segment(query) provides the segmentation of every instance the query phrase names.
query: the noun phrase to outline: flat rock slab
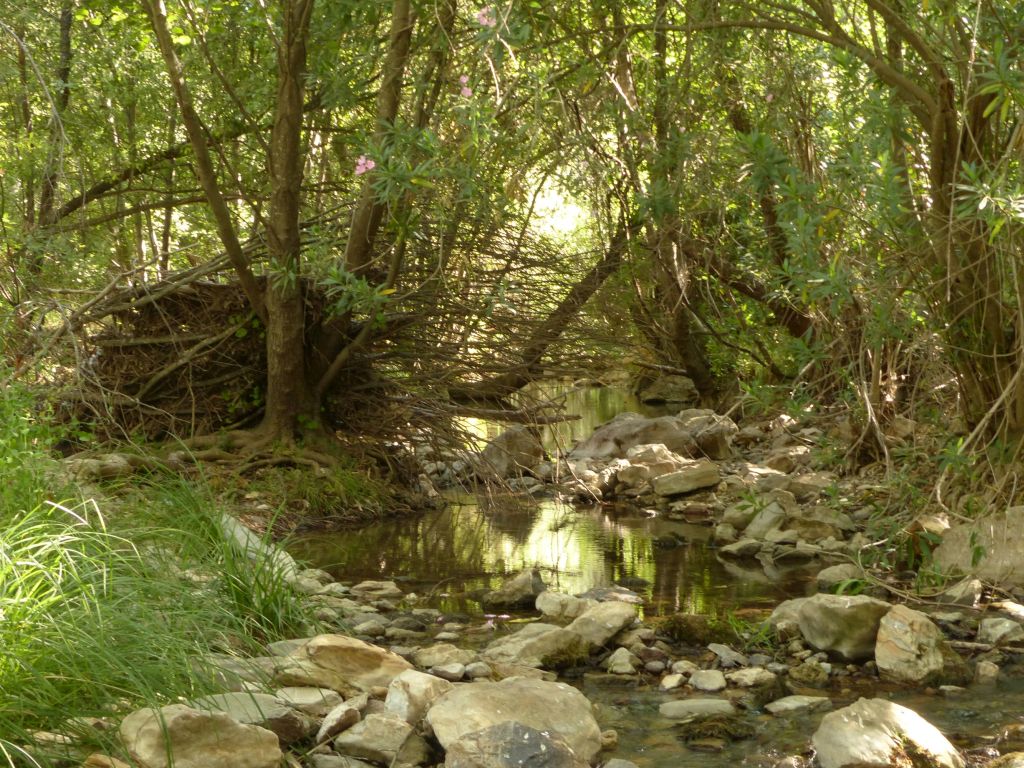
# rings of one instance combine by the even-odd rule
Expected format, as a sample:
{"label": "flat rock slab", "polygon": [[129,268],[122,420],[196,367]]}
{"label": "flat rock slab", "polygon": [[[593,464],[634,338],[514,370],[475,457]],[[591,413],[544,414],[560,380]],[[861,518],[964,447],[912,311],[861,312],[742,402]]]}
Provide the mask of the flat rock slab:
{"label": "flat rock slab", "polygon": [[426,720],[440,744],[446,749],[466,735],[509,721],[516,722],[563,739],[577,756],[590,763],[601,749],[601,731],[593,715],[591,703],[583,694],[569,685],[523,678],[513,678],[496,683],[475,683],[458,686],[437,700],[427,713]]}
{"label": "flat rock slab", "polygon": [[692,673],[688,682],[694,689],[707,692],[717,692],[723,690],[727,687],[726,679],[723,673],[719,670],[699,670]]}
{"label": "flat rock slab", "polygon": [[655,477],[653,481],[653,491],[660,496],[673,496],[715,486],[722,480],[718,465],[706,459],[702,459],[687,463],[684,467],[675,471]]}
{"label": "flat rock slab", "polygon": [[330,689],[304,686],[297,687],[293,686],[279,689],[275,691],[274,696],[289,707],[312,716],[322,718],[335,707],[343,702],[343,698],[336,692]]}

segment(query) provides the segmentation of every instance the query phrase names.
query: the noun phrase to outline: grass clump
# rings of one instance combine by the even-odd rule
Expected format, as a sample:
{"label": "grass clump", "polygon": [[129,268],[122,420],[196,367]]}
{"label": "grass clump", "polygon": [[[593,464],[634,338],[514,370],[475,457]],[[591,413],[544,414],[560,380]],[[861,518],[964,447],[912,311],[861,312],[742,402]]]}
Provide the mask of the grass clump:
{"label": "grass clump", "polygon": [[0,461],[5,474],[0,489],[0,710],[0,765],[49,765],[68,758],[68,746],[34,743],[33,733],[41,730],[71,735],[84,751],[78,758],[98,749],[117,756],[116,728],[97,728],[90,719],[100,717],[112,726],[133,709],[188,699],[216,691],[216,681],[197,662],[208,654],[258,655],[265,641],[308,634],[314,627],[309,612],[287,585],[278,561],[259,547],[235,544],[207,490],[177,478],[160,478],[114,501],[47,502],[46,497],[70,491],[52,480],[60,475],[48,452],[52,437],[36,420],[22,393],[9,386],[0,396]]}

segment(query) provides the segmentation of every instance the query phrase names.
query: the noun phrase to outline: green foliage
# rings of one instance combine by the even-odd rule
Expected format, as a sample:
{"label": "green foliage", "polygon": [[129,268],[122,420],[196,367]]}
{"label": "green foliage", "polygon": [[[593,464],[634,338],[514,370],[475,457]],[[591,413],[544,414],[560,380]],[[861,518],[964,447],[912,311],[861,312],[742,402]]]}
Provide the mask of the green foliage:
{"label": "green foliage", "polygon": [[301,514],[303,519],[309,522],[327,521],[344,522],[362,521],[382,515],[385,506],[391,495],[386,485],[353,465],[332,468],[329,472],[317,473],[301,469],[275,468],[263,471],[246,486],[247,493],[257,495],[275,508]]}

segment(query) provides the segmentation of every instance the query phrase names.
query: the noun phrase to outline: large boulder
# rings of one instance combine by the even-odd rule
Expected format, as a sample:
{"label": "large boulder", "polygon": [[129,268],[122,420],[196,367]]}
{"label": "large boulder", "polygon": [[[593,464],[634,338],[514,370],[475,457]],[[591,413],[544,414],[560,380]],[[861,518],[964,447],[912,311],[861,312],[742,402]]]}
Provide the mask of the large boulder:
{"label": "large boulder", "polygon": [[587,762],[591,762],[601,749],[601,731],[593,715],[591,704],[583,694],[566,684],[521,678],[510,678],[497,683],[475,683],[456,687],[436,701],[427,714],[426,720],[438,741],[446,750],[466,735],[509,721],[513,721],[564,740],[578,757]]}
{"label": "large boulder", "polygon": [[569,455],[573,460],[585,459],[606,460],[626,458],[630,448],[647,444],[663,444],[668,451],[687,457],[705,457],[713,459],[724,459],[731,456],[731,438],[738,430],[734,422],[709,410],[693,410],[682,411],[678,416],[647,418],[634,413],[623,413],[601,426],[586,440],[577,445]]}
{"label": "large boulder", "polygon": [[933,551],[934,564],[945,571],[972,576],[1003,587],[1024,586],[1024,506],[1015,506],[988,514],[973,521],[960,523],[949,529],[943,536],[941,544]]}
{"label": "large boulder", "polygon": [[924,614],[901,605],[895,605],[881,619],[876,639],[875,658],[881,678],[895,682],[913,684],[927,684],[941,682],[963,682],[969,678],[968,670],[959,656],[949,645],[940,629]]}
{"label": "large boulder", "polygon": [[589,645],[579,634],[554,625],[537,622],[525,626],[516,632],[495,640],[485,648],[481,655],[485,661],[523,666],[535,668],[562,667],[589,655]]}
{"label": "large boulder", "polygon": [[818,650],[837,654],[847,660],[856,661],[870,659],[874,653],[879,624],[882,618],[891,608],[890,603],[865,596],[856,596],[817,594],[800,603],[797,618],[800,632],[807,643]]}
{"label": "large boulder", "polygon": [[589,764],[580,759],[564,741],[556,735],[535,729],[518,722],[507,721],[463,736],[449,746],[446,751],[445,768],[587,768]]}
{"label": "large boulder", "polygon": [[274,677],[279,684],[329,688],[345,696],[352,696],[375,687],[387,687],[398,674],[412,668],[411,664],[400,656],[377,646],[344,635],[330,634],[315,637],[295,650],[287,657],[290,663],[286,668],[277,672]]}
{"label": "large boulder", "polygon": [[499,589],[487,593],[482,599],[482,604],[488,607],[499,608],[531,608],[535,605],[537,596],[547,589],[538,569],[530,569],[521,572],[503,583]]}
{"label": "large boulder", "polygon": [[963,768],[964,760],[953,746],[935,727],[911,710],[884,699],[861,699],[852,705],[825,715],[812,740],[821,768],[890,768],[894,766],[913,766],[917,768]]}
{"label": "large boulder", "polygon": [[641,402],[650,404],[677,403],[692,405],[699,403],[700,395],[692,379],[681,375],[664,375],[655,380],[640,391],[638,395]]}
{"label": "large boulder", "polygon": [[257,534],[229,515],[222,514],[218,521],[221,534],[230,547],[253,562],[255,568],[272,574],[276,577],[288,582],[298,580],[301,570],[295,560],[285,551],[264,540]]}
{"label": "large boulder", "polygon": [[484,468],[500,478],[511,478],[535,471],[544,459],[544,451],[536,430],[526,426],[517,426],[508,429],[497,436],[483,450],[481,458]]}
{"label": "large boulder", "polygon": [[394,678],[390,684],[385,702],[385,709],[396,714],[412,725],[417,725],[426,713],[433,702],[442,695],[452,689],[453,684],[439,677],[414,670],[406,670]]}
{"label": "large boulder", "polygon": [[615,601],[594,604],[565,628],[578,635],[592,648],[600,648],[622,630],[632,625],[636,619],[637,612],[634,605]]}
{"label": "large boulder", "polygon": [[144,768],[225,768],[277,768],[282,758],[278,737],[273,732],[257,726],[241,724],[228,715],[220,712],[205,712],[180,704],[176,704],[157,709],[141,709],[127,716],[121,723],[120,730],[121,739],[134,760]]}

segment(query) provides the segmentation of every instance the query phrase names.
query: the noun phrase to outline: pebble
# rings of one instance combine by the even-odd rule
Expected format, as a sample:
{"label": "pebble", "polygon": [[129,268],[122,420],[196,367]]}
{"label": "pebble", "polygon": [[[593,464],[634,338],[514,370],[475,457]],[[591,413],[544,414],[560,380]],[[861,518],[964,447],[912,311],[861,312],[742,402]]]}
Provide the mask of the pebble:
{"label": "pebble", "polygon": [[492,668],[484,662],[473,662],[465,666],[465,676],[472,679],[491,678],[493,674]]}
{"label": "pebble", "polygon": [[648,661],[644,666],[645,671],[652,674],[660,674],[665,671],[666,666],[664,662],[660,661]]}
{"label": "pebble", "polygon": [[428,670],[430,674],[434,675],[448,681],[455,682],[462,680],[466,672],[466,668],[463,664],[457,663],[451,663],[432,667]]}
{"label": "pebble", "polygon": [[683,674],[673,673],[672,674],[666,675],[660,682],[659,686],[661,690],[666,691],[673,690],[684,685],[686,678]]}
{"label": "pebble", "polygon": [[698,670],[690,675],[689,684],[695,689],[708,692],[715,692],[723,690],[727,687],[725,676],[720,670]]}

